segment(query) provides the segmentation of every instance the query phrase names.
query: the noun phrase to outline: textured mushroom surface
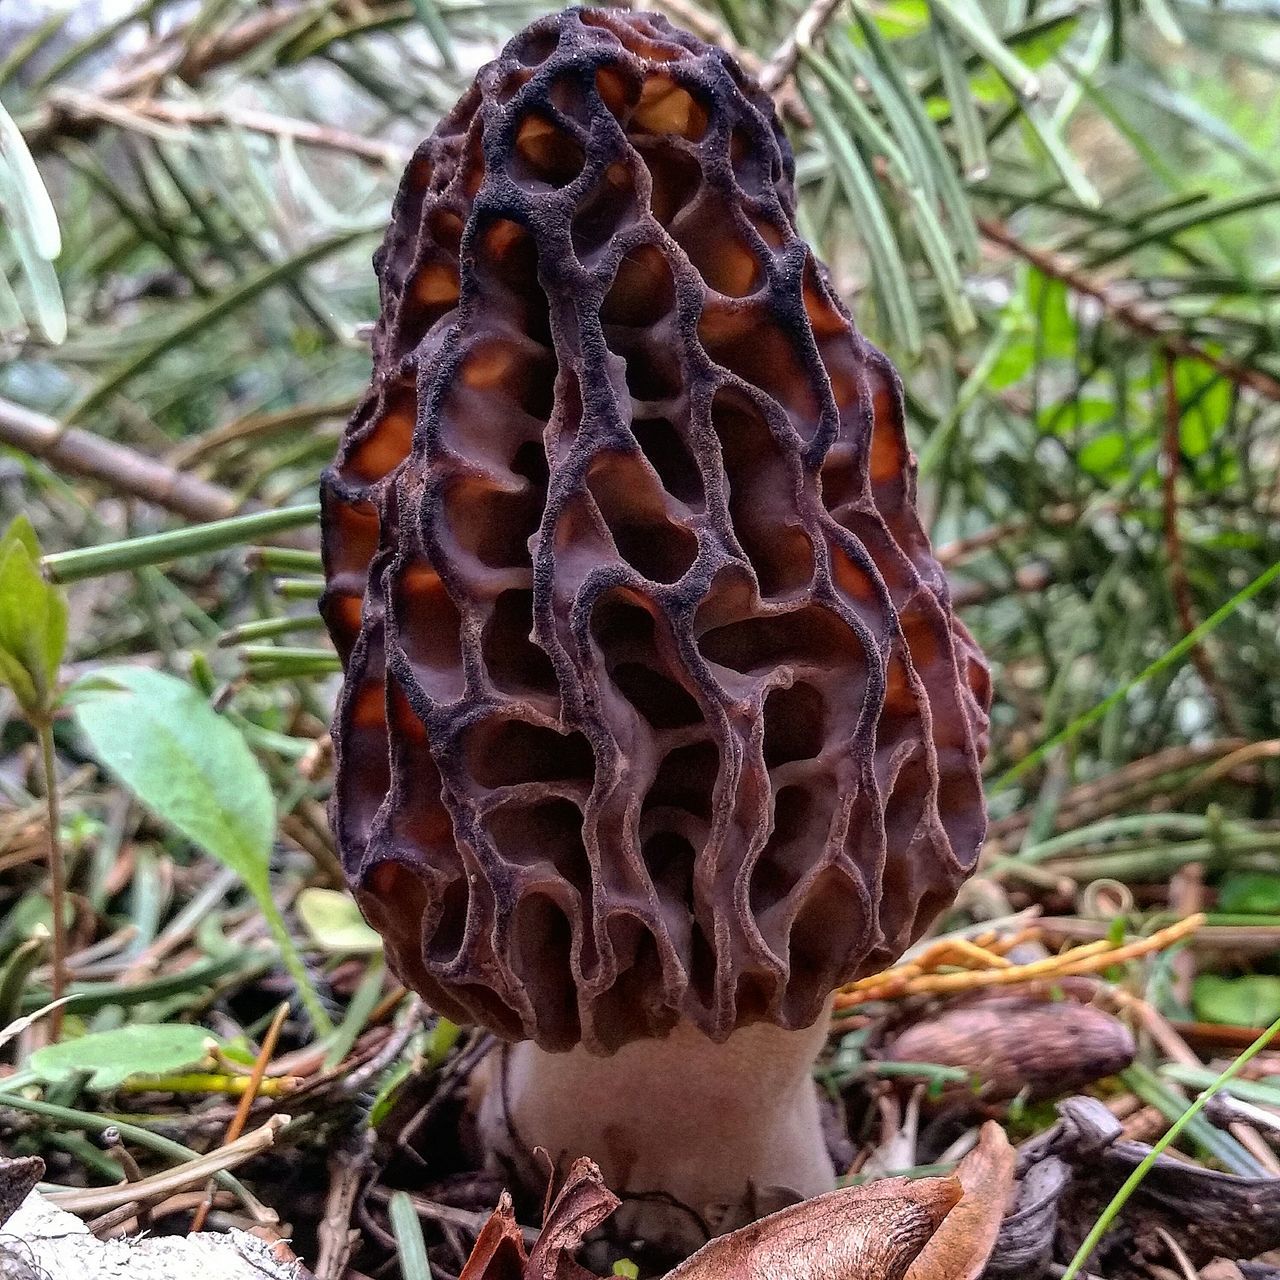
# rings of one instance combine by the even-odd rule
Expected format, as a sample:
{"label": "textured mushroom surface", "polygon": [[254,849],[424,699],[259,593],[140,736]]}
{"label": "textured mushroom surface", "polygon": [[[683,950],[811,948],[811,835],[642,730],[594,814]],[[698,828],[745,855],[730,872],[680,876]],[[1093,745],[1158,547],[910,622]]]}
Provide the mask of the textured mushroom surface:
{"label": "textured mushroom surface", "polygon": [[793,162],[770,103],[726,55],[650,14],[569,9],[517,35],[414,156],[375,263],[382,296],[371,383],[322,485],[327,586],[322,608],[347,672],[334,726],[337,774],[332,811],[345,868],[399,975],[446,1015],[557,1050],[579,1042],[602,1053],[688,1018],[715,1039],[762,1018],[793,1029],[813,1022],[835,985],[885,966],[919,935],[973,868],[986,824],[979,779],[990,687],[981,655],[958,620],[916,514],[899,381],[887,360],[860,337],[794,225]]}

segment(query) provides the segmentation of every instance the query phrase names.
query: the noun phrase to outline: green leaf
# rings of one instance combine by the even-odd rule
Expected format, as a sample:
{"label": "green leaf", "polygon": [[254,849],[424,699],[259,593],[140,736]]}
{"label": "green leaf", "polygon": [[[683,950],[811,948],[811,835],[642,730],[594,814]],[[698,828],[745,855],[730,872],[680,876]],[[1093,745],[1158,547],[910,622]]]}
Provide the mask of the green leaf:
{"label": "green leaf", "polygon": [[1231,978],[1207,974],[1197,978],[1193,988],[1192,1001],[1195,1013],[1202,1021],[1249,1027],[1265,1026],[1280,1018],[1280,977],[1253,975]]}
{"label": "green leaf", "polygon": [[887,37],[892,39],[917,35],[922,32],[929,23],[930,13],[927,0],[887,0],[876,6],[874,20],[879,30]]}
{"label": "green leaf", "polygon": [[1125,458],[1126,447],[1123,435],[1118,432],[1108,432],[1091,440],[1081,447],[1076,457],[1080,468],[1094,475],[1103,476],[1110,474]]}
{"label": "green leaf", "polygon": [[61,592],[45,580],[40,570],[40,548],[27,516],[16,516],[0,539],[0,680],[10,687],[28,717],[46,717],[51,709],[67,633],[67,605]]}
{"label": "green leaf", "polygon": [[1034,363],[1035,351],[1033,342],[1024,332],[1011,326],[1010,331],[1016,335],[1002,349],[998,358],[993,364],[988,374],[986,386],[991,390],[999,390],[1015,385],[1029,373]]}
{"label": "green leaf", "polygon": [[1187,458],[1198,458],[1205,453],[1230,420],[1231,413],[1232,387],[1229,381],[1198,362],[1180,359],[1175,363],[1174,376],[1181,413],[1180,432],[1180,446]]}
{"label": "green leaf", "polygon": [[217,1042],[205,1028],[184,1024],[135,1024],[66,1041],[43,1048],[31,1055],[26,1066],[41,1079],[51,1083],[68,1079],[82,1073],[89,1073],[87,1088],[103,1093],[116,1088],[131,1077],[142,1075],[162,1075],[202,1063]]}
{"label": "green leaf", "polygon": [[1272,873],[1233,872],[1225,876],[1219,887],[1217,910],[1229,914],[1253,914],[1280,915],[1280,875]]}
{"label": "green leaf", "polygon": [[375,954],[382,951],[381,938],[363,919],[355,902],[342,891],[314,887],[303,890],[297,897],[296,911],[313,943],[320,949],[330,953]]}
{"label": "green leaf", "polygon": [[1070,311],[1068,290],[1063,282],[1046,276],[1035,268],[1025,267],[1024,283],[1029,314],[1033,318],[1041,336],[1042,349],[1045,356],[1055,358],[1073,358],[1077,345],[1076,325]]}
{"label": "green leaf", "polygon": [[224,865],[235,871],[254,895],[317,1031],[327,1035],[333,1028],[270,892],[269,859],[275,831],[274,805],[269,781],[237,728],[217,713],[194,687],[170,675],[130,666],[101,669],[69,691],[77,720],[97,758],[152,811]]}
{"label": "green leaf", "polygon": [[170,675],[135,667],[112,667],[97,671],[92,682],[81,682],[70,691],[79,724],[97,758],[151,810],[239,876],[258,895],[268,889],[268,861],[275,830],[274,804],[268,780],[238,730],[215,711],[191,685]]}

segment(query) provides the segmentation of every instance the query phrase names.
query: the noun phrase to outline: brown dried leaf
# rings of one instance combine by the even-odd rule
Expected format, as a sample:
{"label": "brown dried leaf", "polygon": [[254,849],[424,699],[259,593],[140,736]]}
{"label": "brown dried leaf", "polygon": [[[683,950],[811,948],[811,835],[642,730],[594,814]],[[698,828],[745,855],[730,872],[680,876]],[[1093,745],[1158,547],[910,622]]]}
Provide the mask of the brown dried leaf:
{"label": "brown dried leaf", "polygon": [[573,1261],[572,1256],[587,1234],[601,1224],[619,1205],[619,1200],[604,1184],[599,1168],[589,1159],[581,1158],[573,1164],[565,1182],[546,1216],[542,1230],[531,1252],[525,1275],[528,1280],[594,1280],[590,1273]]}
{"label": "brown dried leaf", "polygon": [[510,1194],[504,1191],[496,1208],[482,1229],[459,1280],[523,1280],[527,1258],[520,1229],[515,1218]]}
{"label": "brown dried leaf", "polygon": [[962,1196],[962,1185],[953,1178],[910,1181],[896,1177],[860,1187],[842,1189],[790,1207],[728,1235],[713,1240],[667,1276],[665,1280],[900,1280]]}
{"label": "brown dried leaf", "polygon": [[[904,1280],[908,1269],[965,1194],[964,1185],[955,1178],[912,1181],[896,1178],[838,1191],[797,1204],[711,1242],[666,1276],[665,1280]],[[527,1256],[507,1193],[484,1227],[459,1280],[598,1280],[571,1258],[585,1236],[611,1214],[620,1201],[604,1186],[597,1166],[587,1158],[576,1161],[552,1205],[536,1244]],[[1012,1171],[1001,1173],[1006,1152],[999,1151],[993,1139],[985,1139],[968,1163],[974,1186],[983,1179],[1003,1179],[1006,1195]],[[971,1211],[964,1230],[986,1232],[986,1217]],[[910,1280],[952,1280],[952,1272],[930,1271]],[[995,1231],[992,1227],[981,1254],[984,1260]],[[969,1280],[969,1272],[955,1272],[956,1280]]]}
{"label": "brown dried leaf", "polygon": [[977,1280],[983,1273],[999,1232],[1005,1211],[1012,1194],[1017,1156],[1001,1126],[990,1120],[982,1128],[978,1144],[961,1162],[956,1172],[964,1191],[962,1198],[946,1218],[907,1271],[905,1280]]}
{"label": "brown dried leaf", "polygon": [[544,1224],[532,1251],[526,1255],[522,1233],[515,1219],[510,1196],[504,1192],[496,1209],[484,1226],[459,1280],[598,1280],[574,1261],[571,1255],[580,1245],[585,1235],[603,1222],[620,1203],[605,1186],[597,1165],[585,1158],[576,1161],[546,1214]]}

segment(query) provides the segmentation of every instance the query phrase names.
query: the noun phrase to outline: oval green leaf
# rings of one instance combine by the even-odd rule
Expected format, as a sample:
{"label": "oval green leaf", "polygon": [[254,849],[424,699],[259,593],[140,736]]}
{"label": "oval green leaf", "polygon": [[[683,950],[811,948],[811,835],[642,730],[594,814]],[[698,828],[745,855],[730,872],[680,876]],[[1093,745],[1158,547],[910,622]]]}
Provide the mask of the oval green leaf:
{"label": "oval green leaf", "polygon": [[240,876],[257,895],[267,890],[269,855],[275,831],[274,803],[267,778],[237,728],[217,713],[194,687],[173,676],[141,668],[118,666],[100,670],[71,691],[76,718],[96,758],[158,816]]}
{"label": "oval green leaf", "polygon": [[47,1046],[31,1055],[27,1066],[45,1082],[58,1082],[88,1072],[87,1088],[101,1092],[116,1088],[131,1077],[163,1075],[200,1064],[208,1055],[217,1042],[205,1028],[185,1024],[141,1024],[93,1034]]}
{"label": "oval green leaf", "polygon": [[1261,1027],[1269,1025],[1280,1017],[1280,976],[1252,975],[1230,978],[1210,974],[1197,977],[1193,991],[1193,1007],[1197,1017],[1203,1021],[1247,1027]]}

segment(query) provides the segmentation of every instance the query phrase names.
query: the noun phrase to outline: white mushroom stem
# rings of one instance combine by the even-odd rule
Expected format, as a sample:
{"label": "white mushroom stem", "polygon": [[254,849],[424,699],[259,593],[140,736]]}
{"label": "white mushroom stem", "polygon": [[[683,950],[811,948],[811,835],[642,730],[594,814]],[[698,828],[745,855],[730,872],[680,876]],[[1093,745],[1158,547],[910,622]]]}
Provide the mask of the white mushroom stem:
{"label": "white mushroom stem", "polygon": [[796,1197],[811,1197],[834,1189],[835,1175],[822,1132],[813,1067],[827,1035],[828,1010],[811,1027],[795,1032],[760,1023],[735,1031],[724,1044],[715,1044],[688,1022],[679,1023],[666,1039],[634,1041],[609,1057],[593,1056],[580,1047],[565,1053],[547,1053],[529,1041],[497,1049],[478,1074],[480,1135],[487,1150],[514,1167],[532,1191],[545,1187],[548,1169],[531,1155],[541,1146],[562,1169],[575,1157],[588,1156],[600,1166],[607,1185],[625,1201],[615,1220],[621,1230],[669,1248],[690,1251],[706,1241],[705,1223],[715,1233],[733,1228]]}

